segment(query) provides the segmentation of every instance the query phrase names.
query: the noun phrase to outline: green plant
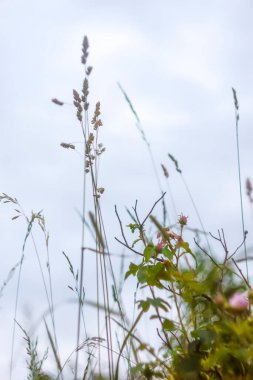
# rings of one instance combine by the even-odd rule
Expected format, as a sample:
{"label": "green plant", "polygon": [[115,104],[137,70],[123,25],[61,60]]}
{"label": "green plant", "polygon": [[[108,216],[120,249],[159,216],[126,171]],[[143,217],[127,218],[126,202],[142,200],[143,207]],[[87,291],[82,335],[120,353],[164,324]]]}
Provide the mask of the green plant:
{"label": "green plant", "polygon": [[[224,259],[220,262],[198,244],[198,251],[193,251],[183,237],[183,232],[187,225],[187,217],[180,215],[178,222],[179,233],[170,228],[165,228],[149,213],[149,218],[158,231],[155,238],[151,239],[146,236],[144,222],[128,225],[132,232],[138,231],[138,237],[135,242],[142,242],[143,249],[137,253],[143,258],[139,264],[131,263],[125,277],[134,276],[142,288],[146,288],[150,296],[137,302],[141,317],[145,313],[149,313],[151,319],[156,319],[158,324],[157,333],[161,339],[161,345],[158,350],[160,359],[149,363],[139,364],[133,369],[134,373],[140,373],[146,378],[161,378],[186,380],[191,379],[230,379],[234,377],[242,379],[251,379],[253,375],[253,337],[252,330],[253,320],[250,308],[252,301],[252,291],[247,279],[243,275],[234,258],[241,244],[233,253],[229,253],[223,231],[212,237],[219,241],[224,251]],[[171,318],[171,311],[174,307],[176,314],[176,318]],[[138,350],[146,350],[148,346],[140,344]]]}
{"label": "green plant", "polygon": [[[42,368],[48,354],[47,350],[40,360],[37,348],[38,339],[32,340],[27,332],[16,322],[22,269],[27,239],[31,237],[37,258],[47,302],[48,311],[42,318],[56,368],[55,380],[62,379],[68,363],[72,362],[74,380],[78,380],[81,372],[82,379],[101,379],[119,380],[123,377],[122,360],[127,368],[125,378],[130,379],[206,380],[231,379],[249,380],[253,378],[253,320],[251,310],[253,294],[249,281],[247,252],[245,243],[247,234],[244,225],[241,184],[238,129],[239,107],[236,93],[233,88],[236,122],[237,149],[243,236],[243,241],[233,252],[229,252],[223,230],[219,231],[217,236],[211,235],[220,245],[224,253],[222,260],[213,255],[201,217],[176,158],[172,154],[168,155],[181,177],[198,218],[202,230],[190,229],[188,225],[188,217],[182,214],[178,218],[176,225],[165,226],[168,218],[165,198],[150,143],[134,107],[125,91],[120,88],[136,120],[136,125],[148,149],[152,165],[161,195],[143,219],[139,216],[137,200],[132,211],[126,209],[131,219],[127,227],[134,236],[130,243],[116,206],[115,210],[122,237],[115,239],[139,258],[139,262],[131,262],[124,278],[134,277],[137,289],[141,289],[145,297],[138,300],[136,293],[133,298],[138,310],[131,324],[121,298],[122,282],[118,286],[112,265],[110,251],[102,213],[100,199],[105,190],[99,183],[99,168],[101,155],[106,151],[99,139],[99,131],[102,126],[100,101],[95,104],[93,118],[89,120],[89,77],[93,68],[87,65],[89,45],[86,35],[83,40],[81,61],[84,66],[84,77],[80,91],[73,89],[73,102],[82,137],[81,147],[83,186],[81,220],[82,224],[80,256],[80,266],[75,269],[69,256],[63,251],[74,285],[68,285],[78,305],[76,327],[76,346],[63,361],[60,357],[55,322],[55,312],[49,250],[49,235],[42,212],[32,212],[30,218],[26,215],[17,199],[3,193],[0,197],[2,203],[11,203],[15,208],[14,221],[22,216],[26,224],[26,233],[19,263],[14,266],[0,290],[0,296],[17,268],[18,272],[11,357],[11,378],[14,350],[15,328],[17,323],[24,334],[28,357],[27,364],[29,380],[51,380]],[[95,302],[87,301],[84,286],[85,251],[96,253],[96,271],[94,278],[97,298]],[[148,315],[153,332],[159,339],[158,345],[153,345],[141,338],[137,330],[144,317]],[[89,336],[84,310],[85,303],[92,305],[97,310],[97,336]],[[33,228],[36,221],[43,235],[46,251],[46,269],[42,264],[33,233]],[[186,241],[186,230],[203,233],[206,238],[206,248],[195,238],[194,248]],[[163,208],[163,219],[162,224],[152,213],[161,201]],[[77,152],[75,143],[62,142],[60,147]],[[94,248],[86,247],[86,235],[88,231],[94,239]],[[107,352],[107,368],[102,367],[101,349]],[[245,258],[236,261],[236,254],[243,244]],[[247,179],[247,194],[252,204],[252,183]],[[245,277],[239,263],[245,260],[247,272]],[[54,98],[52,102],[61,107],[66,103]],[[163,174],[167,180],[169,176],[166,167],[162,164]],[[82,350],[86,353],[85,360],[80,360],[79,355]],[[87,206],[87,194],[90,190],[92,200]],[[45,320],[48,313],[50,318],[50,324]],[[115,332],[112,327],[113,321],[117,327]],[[110,298],[110,284],[113,290]],[[172,197],[175,214],[176,208]]]}

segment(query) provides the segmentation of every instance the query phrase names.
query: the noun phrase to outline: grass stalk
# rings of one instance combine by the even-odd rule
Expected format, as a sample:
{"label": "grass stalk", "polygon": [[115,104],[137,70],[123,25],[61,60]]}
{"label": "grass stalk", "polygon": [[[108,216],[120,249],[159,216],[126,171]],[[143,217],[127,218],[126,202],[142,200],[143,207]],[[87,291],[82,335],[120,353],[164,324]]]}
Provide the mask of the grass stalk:
{"label": "grass stalk", "polygon": [[[239,133],[239,105],[236,91],[233,87],[232,90],[234,102],[235,117],[236,137],[236,147],[237,157],[238,177],[239,184],[240,198],[240,205],[241,217],[242,229],[243,237],[245,236],[245,232],[244,213],[242,196],[242,192],[241,171],[240,154]],[[246,245],[246,241],[244,238],[244,248],[245,262],[246,270],[247,282],[249,278],[248,266],[247,249]]]}
{"label": "grass stalk", "polygon": [[119,378],[119,365],[120,359],[126,344],[128,340],[131,336],[133,332],[143,315],[144,311],[142,310],[141,310],[136,319],[130,330],[128,332],[122,344],[119,354],[117,362],[116,367],[115,373],[114,380],[118,380]]}
{"label": "grass stalk", "polygon": [[[139,117],[129,97],[119,82],[118,85],[124,97],[130,108],[130,109],[134,116],[136,120],[136,126],[139,131],[144,142],[148,150],[149,155],[150,157],[151,163],[153,170],[159,189],[160,193],[163,194],[164,192],[161,183],[156,164],[154,157],[153,151],[150,143],[146,136],[145,132],[142,125]],[[166,217],[168,214],[166,206],[164,199],[162,200],[163,212],[163,224],[165,227],[166,221]]]}

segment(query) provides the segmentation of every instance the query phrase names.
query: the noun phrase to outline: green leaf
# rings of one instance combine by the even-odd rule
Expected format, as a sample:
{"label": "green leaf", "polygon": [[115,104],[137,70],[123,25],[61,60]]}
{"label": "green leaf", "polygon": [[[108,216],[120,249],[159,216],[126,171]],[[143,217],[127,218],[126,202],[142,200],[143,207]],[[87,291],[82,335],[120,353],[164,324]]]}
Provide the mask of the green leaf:
{"label": "green leaf", "polygon": [[140,310],[140,308],[145,312],[147,312],[148,311],[150,307],[150,303],[149,300],[144,301],[143,300],[139,301],[138,309],[139,308]]}
{"label": "green leaf", "polygon": [[163,330],[171,331],[175,330],[175,326],[174,322],[168,319],[165,319],[162,325]]}
{"label": "green leaf", "polygon": [[176,248],[182,247],[185,251],[186,252],[190,254],[192,256],[196,263],[197,263],[195,255],[191,250],[189,246],[189,243],[182,240],[176,245]]}
{"label": "green leaf", "polygon": [[125,276],[125,280],[126,279],[131,275],[135,276],[139,268],[139,266],[133,263],[130,263],[129,268],[130,269],[126,272]]}
{"label": "green leaf", "polygon": [[163,263],[159,262],[154,265],[150,265],[146,267],[147,269],[147,276],[148,274],[147,281],[148,285],[153,285],[161,287],[163,286],[160,283],[161,280],[168,280],[168,277],[165,266],[164,267]]}
{"label": "green leaf", "polygon": [[145,248],[144,253],[144,257],[146,262],[148,262],[150,259],[151,258],[153,257],[156,251],[155,246],[151,245],[149,245]]}
{"label": "green leaf", "polygon": [[162,299],[158,297],[159,298],[151,299],[153,298],[148,298],[144,301],[145,300],[142,300],[138,302],[139,304],[138,308],[142,308],[144,312],[148,311],[150,307],[151,306],[152,306],[156,308],[160,308],[166,312],[168,311],[168,303]]}
{"label": "green leaf", "polygon": [[199,294],[203,294],[206,290],[206,287],[204,283],[193,281],[191,281],[187,283],[187,286],[190,290]]}
{"label": "green leaf", "polygon": [[147,348],[147,344],[143,343],[141,343],[138,348],[140,350],[145,350]]}
{"label": "green leaf", "polygon": [[139,225],[135,223],[131,223],[128,225],[126,226],[130,228],[132,233],[134,233],[136,229],[139,229]]}
{"label": "green leaf", "polygon": [[185,281],[191,281],[195,279],[195,273],[192,271],[186,271],[182,273],[182,280]]}
{"label": "green leaf", "polygon": [[144,283],[147,282],[147,278],[148,278],[146,270],[146,267],[140,267],[137,274],[137,278],[140,283]]}
{"label": "green leaf", "polygon": [[168,311],[167,304],[168,306],[168,303],[162,299],[158,297],[153,299],[149,298],[148,299],[148,300],[152,306],[163,309],[164,311]]}
{"label": "green leaf", "polygon": [[180,247],[184,248],[185,251],[191,253],[192,253],[192,252],[189,246],[189,243],[182,240],[178,243],[180,246]]}
{"label": "green leaf", "polygon": [[134,247],[137,242],[142,241],[142,239],[140,238],[136,238],[138,239],[134,240],[132,244],[132,249]]}
{"label": "green leaf", "polygon": [[216,334],[215,332],[211,330],[207,330],[199,329],[200,330],[195,330],[191,332],[192,337],[198,339],[201,344],[202,348],[208,348],[212,347],[216,339]]}
{"label": "green leaf", "polygon": [[174,259],[173,258],[173,252],[169,251],[167,247],[166,247],[162,249],[162,253],[164,256],[170,260]]}

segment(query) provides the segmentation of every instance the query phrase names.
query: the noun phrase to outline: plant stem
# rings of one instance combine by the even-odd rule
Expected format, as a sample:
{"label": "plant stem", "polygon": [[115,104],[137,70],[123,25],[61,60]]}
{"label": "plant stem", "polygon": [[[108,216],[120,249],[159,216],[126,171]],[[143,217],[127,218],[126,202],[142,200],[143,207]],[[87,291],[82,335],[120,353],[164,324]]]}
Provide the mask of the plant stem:
{"label": "plant stem", "polygon": [[124,340],[120,350],[117,362],[115,373],[114,380],[118,380],[120,378],[118,377],[119,371],[119,366],[120,358],[122,355],[122,353],[127,342],[127,341],[132,334],[133,331],[137,325],[141,318],[144,312],[142,309],[141,311],[138,315],[133,325],[129,331],[128,332]]}
{"label": "plant stem", "polygon": [[[245,230],[244,217],[243,206],[242,195],[241,174],[240,159],[239,138],[239,105],[237,97],[236,91],[233,87],[232,90],[234,99],[235,113],[235,117],[236,137],[236,142],[237,156],[238,176],[239,183],[240,197],[241,218],[242,226],[243,237],[245,237]],[[247,282],[249,278],[248,269],[247,251],[246,242],[244,238],[244,248],[245,260],[246,270]]]}

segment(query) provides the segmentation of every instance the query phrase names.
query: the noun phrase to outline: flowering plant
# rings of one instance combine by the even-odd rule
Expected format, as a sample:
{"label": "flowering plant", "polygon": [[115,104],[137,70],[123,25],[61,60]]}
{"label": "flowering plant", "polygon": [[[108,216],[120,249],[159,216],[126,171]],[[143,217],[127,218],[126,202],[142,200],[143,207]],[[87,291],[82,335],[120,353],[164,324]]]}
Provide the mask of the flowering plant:
{"label": "flowering plant", "polygon": [[[132,232],[139,230],[139,237],[136,241],[143,243],[143,251],[135,252],[143,258],[138,264],[131,262],[125,277],[134,276],[141,287],[146,289],[150,296],[137,301],[139,311],[138,322],[144,314],[148,314],[152,320],[157,321],[157,333],[160,339],[160,345],[158,349],[147,344],[140,343],[138,350],[152,352],[154,359],[144,363],[140,363],[133,369],[134,373],[147,378],[158,378],[174,380],[210,379],[253,379],[253,335],[252,330],[253,320],[250,306],[252,302],[251,288],[248,281],[243,274],[234,257],[237,250],[233,253],[228,252],[223,231],[216,238],[224,249],[224,258],[220,261],[205,249],[195,240],[197,250],[193,251],[183,237],[184,230],[187,226],[187,217],[181,215],[174,229],[162,226],[153,216],[149,215],[152,222],[157,230],[155,241],[146,237],[144,224],[137,222]],[[176,227],[179,232],[175,232]]]}
{"label": "flowering plant", "polygon": [[[223,231],[212,237],[220,243],[224,251],[224,257],[218,259],[212,254],[208,240],[206,249],[199,240],[194,240],[196,245],[193,249],[185,238],[185,231],[188,227],[188,217],[181,213],[175,226],[166,227],[166,206],[164,202],[164,194],[153,206],[142,222],[138,215],[136,202],[133,215],[129,212],[133,222],[128,225],[132,233],[139,232],[132,244],[128,243],[116,206],[115,207],[121,230],[123,240],[115,239],[141,258],[139,262],[131,262],[124,278],[134,277],[138,284],[137,289],[141,288],[148,293],[147,298],[134,300],[138,307],[138,313],[131,327],[121,299],[122,282],[117,286],[108,247],[100,203],[100,198],[104,192],[104,187],[98,186],[100,156],[106,150],[98,138],[99,129],[103,125],[100,116],[100,102],[96,103],[93,119],[89,121],[89,76],[93,68],[87,65],[89,43],[86,35],[83,40],[81,61],[84,65],[85,77],[80,91],[73,89],[73,103],[82,134],[82,151],[78,152],[74,143],[60,143],[62,148],[79,153],[82,158],[83,193],[82,198],[82,242],[80,252],[80,265],[76,271],[69,257],[64,253],[74,285],[68,287],[75,296],[78,304],[76,336],[76,346],[64,362],[60,360],[58,343],[56,335],[53,294],[49,254],[49,235],[42,212],[32,212],[30,219],[24,212],[17,199],[9,196],[5,193],[0,195],[0,202],[13,204],[16,212],[12,219],[23,217],[27,226],[27,232],[23,243],[21,259],[11,271],[1,289],[0,295],[17,267],[19,270],[15,306],[10,369],[10,377],[12,379],[15,329],[16,324],[22,330],[27,346],[27,356],[28,379],[39,380],[62,379],[72,356],[76,356],[71,370],[75,380],[80,379],[79,352],[85,349],[87,359],[81,375],[83,379],[106,379],[102,375],[102,369],[110,380],[121,380],[120,362],[123,357],[128,366],[127,379],[210,380],[253,379],[253,320],[251,310],[253,299],[253,293],[248,280],[248,266],[246,278],[239,265],[235,255],[246,238],[246,231],[243,242],[232,254],[228,250]],[[57,369],[56,377],[46,375],[42,367],[47,357],[48,350],[40,360],[37,348],[37,338],[34,342],[17,320],[17,306],[19,302],[19,293],[21,273],[25,255],[26,240],[31,236],[37,257],[48,304],[48,311],[42,317]],[[84,285],[84,254],[88,251],[96,254],[95,272],[96,302],[87,300]],[[136,335],[136,328],[145,314],[156,324],[154,331],[158,336],[160,344],[151,346]],[[47,257],[46,267],[44,269],[31,231],[36,221],[43,233]],[[85,302],[97,310],[97,335],[89,337],[86,330],[84,307]],[[156,170],[151,147],[135,110],[123,88],[119,86],[136,119],[136,125],[148,149],[159,185],[160,183]],[[172,155],[167,154],[183,181],[197,215],[204,234],[204,227],[177,160]],[[238,141],[239,106],[235,90],[232,88],[235,108],[237,138],[239,181],[241,187]],[[121,345],[117,330],[115,334],[119,350],[114,349],[111,324],[112,321],[122,328],[123,340]],[[164,221],[161,225],[152,213],[159,200],[163,202]],[[86,175],[90,178],[93,211],[86,212],[86,204],[87,186]],[[117,312],[111,307],[109,299],[108,268],[113,282],[112,286],[114,303],[117,307]],[[94,239],[95,248],[85,246],[86,226]],[[246,183],[247,194],[251,205],[253,187],[249,178]],[[107,366],[101,366],[101,347],[107,350]],[[150,219],[155,230],[151,239],[146,231],[146,225]],[[104,327],[100,327],[100,310],[104,311],[105,323]],[[51,101],[59,106],[64,106],[64,102],[55,98]],[[167,168],[162,164],[164,176],[167,180],[169,176]],[[44,318],[48,314],[50,325]],[[245,232],[242,209],[242,226]],[[147,353],[148,357],[144,359],[143,353]],[[114,315],[119,316],[119,320],[114,319]],[[247,265],[247,257],[245,248],[245,259]],[[125,349],[129,341],[129,346],[125,353]],[[90,224],[86,221],[89,215]],[[98,348],[98,356],[94,353]]]}

